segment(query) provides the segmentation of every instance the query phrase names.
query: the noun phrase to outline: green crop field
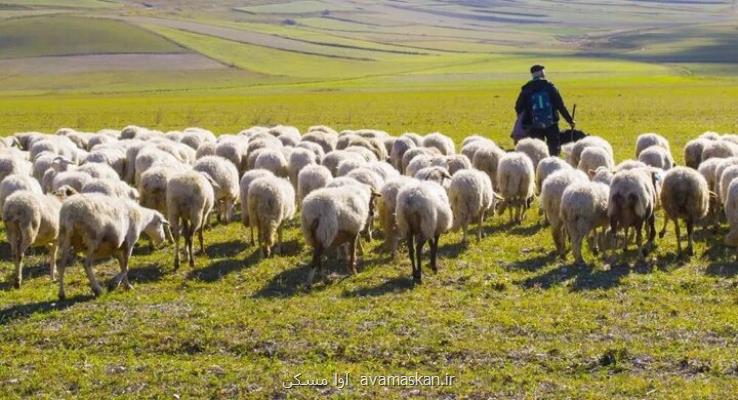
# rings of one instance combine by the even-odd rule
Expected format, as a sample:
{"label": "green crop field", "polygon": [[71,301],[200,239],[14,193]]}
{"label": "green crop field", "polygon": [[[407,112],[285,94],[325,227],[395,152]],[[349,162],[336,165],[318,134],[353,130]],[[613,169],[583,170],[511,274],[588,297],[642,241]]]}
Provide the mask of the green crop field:
{"label": "green crop field", "polygon": [[[66,271],[67,301],[57,299],[58,285],[49,279],[45,249],[35,247],[25,261],[23,288],[13,289],[14,270],[3,224],[0,228],[0,398],[233,398],[642,399],[732,399],[738,388],[738,266],[735,249],[722,245],[727,223],[716,233],[698,227],[695,257],[678,258],[673,225],[644,262],[634,252],[601,255],[585,250],[586,266],[556,256],[550,232],[533,206],[521,226],[508,225],[506,216],[493,216],[484,223],[485,238],[462,245],[460,231],[441,236],[438,274],[425,270],[423,285],[414,285],[404,245],[395,260],[381,251],[383,234],[364,244],[357,275],[347,275],[342,261],[328,261],[329,277],[309,291],[303,286],[311,256],[296,218],[286,227],[284,252],[265,261],[240,223],[218,224],[205,232],[205,250],[194,267],[173,271],[173,245],[151,250],[143,239],[131,259],[130,279],[135,288],[93,296],[79,260]],[[461,2],[418,0],[404,2],[282,1],[120,1],[110,2],[5,1],[0,6],[0,136],[26,131],[54,132],[63,126],[90,132],[134,124],[164,131],[200,126],[221,135],[256,125],[289,124],[303,130],[320,123],[340,129],[377,128],[391,133],[440,131],[454,138],[458,149],[466,135],[483,134],[509,150],[514,101],[532,63],[542,62],[569,105],[576,104],[578,126],[611,142],[617,161],[633,158],[636,134],[654,131],[668,138],[677,163],[682,164],[685,143],[705,131],[738,132],[735,2],[643,1],[551,1]],[[361,376],[414,375],[455,376],[450,386],[369,385]],[[351,382],[346,386],[284,388],[297,373],[306,381],[349,373]],[[95,267],[101,282],[111,279],[119,265],[108,259]]]}

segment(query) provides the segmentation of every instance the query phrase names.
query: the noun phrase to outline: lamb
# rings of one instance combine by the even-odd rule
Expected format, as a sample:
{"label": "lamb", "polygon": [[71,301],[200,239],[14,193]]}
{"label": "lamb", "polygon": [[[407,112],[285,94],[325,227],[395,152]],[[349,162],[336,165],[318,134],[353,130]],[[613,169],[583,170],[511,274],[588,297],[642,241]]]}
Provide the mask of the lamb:
{"label": "lamb", "polygon": [[[572,251],[577,263],[584,263],[581,251],[582,241],[593,231],[608,224],[608,198],[611,190],[607,185],[596,182],[572,182],[563,192],[560,205],[560,218],[563,222],[567,233],[572,243]],[[597,246],[590,243],[590,247],[593,252],[597,253]]]}
{"label": "lamb", "polygon": [[635,156],[640,159],[640,154],[646,149],[654,146],[659,147],[665,150],[670,153],[670,148],[668,140],[662,136],[655,133],[645,133],[641,134],[637,137],[636,144]]}
{"label": "lamb", "polygon": [[14,287],[20,288],[22,281],[23,258],[27,250],[33,245],[41,245],[46,246],[48,250],[50,274],[52,280],[56,280],[56,266],[57,238],[59,230],[59,211],[61,207],[61,201],[55,196],[42,194],[35,191],[19,190],[7,197],[2,208],[7,238],[12,254],[16,272]]}
{"label": "lamb", "polygon": [[400,235],[406,238],[412,269],[414,281],[420,283],[422,279],[421,262],[422,249],[426,241],[430,241],[430,266],[433,271],[437,273],[437,252],[440,236],[452,228],[453,220],[453,215],[446,192],[440,185],[430,181],[416,181],[403,186],[398,193],[396,203],[396,212],[397,224]]}
{"label": "lamb", "polygon": [[274,243],[275,230],[278,237],[278,252],[281,252],[282,242],[282,228],[285,223],[294,217],[295,211],[295,192],[292,186],[287,180],[276,177],[263,177],[253,180],[249,186],[247,199],[250,219],[254,220],[258,234],[258,241],[264,257],[267,258],[271,256],[272,247]]}
{"label": "lamb", "polygon": [[670,169],[674,166],[674,161],[669,151],[660,146],[652,146],[641,151],[638,157],[639,161],[643,162],[643,163],[666,171]]}
{"label": "lamb", "polygon": [[578,167],[581,154],[585,148],[592,146],[601,147],[609,153],[612,159],[614,158],[612,147],[608,141],[598,136],[588,136],[574,143],[571,149],[571,153],[567,154],[567,160],[574,168]]}
{"label": "lamb", "polygon": [[239,195],[241,206],[241,220],[244,227],[250,228],[251,237],[250,242],[253,246],[255,243],[253,230],[254,226],[251,222],[249,217],[248,194],[251,183],[255,180],[264,177],[273,177],[274,175],[270,171],[263,169],[255,169],[245,172],[239,183]]}
{"label": "lamb", "polygon": [[472,160],[472,164],[473,168],[483,171],[489,176],[493,184],[493,188],[497,193],[499,190],[499,185],[497,179],[497,172],[500,159],[505,156],[506,153],[501,149],[496,146],[488,146],[481,148],[476,151]]}
{"label": "lamb", "polygon": [[533,164],[528,156],[520,152],[511,152],[506,154],[500,159],[497,172],[497,180],[499,187],[499,191],[503,199],[501,203],[500,214],[503,213],[506,207],[510,207],[510,222],[522,222],[525,212],[529,206],[535,190],[535,181]]}
{"label": "lamb", "polygon": [[166,188],[166,205],[174,239],[175,245],[174,270],[178,269],[180,265],[179,238],[180,234],[184,234],[187,257],[190,267],[194,269],[193,236],[196,231],[199,237],[200,251],[204,253],[203,227],[215,203],[215,196],[209,175],[192,170],[188,170],[174,175],[170,178]]}
{"label": "lamb", "polygon": [[[657,172],[644,169],[635,169],[616,173],[611,184],[608,211],[608,216],[614,240],[620,227],[624,228],[635,227],[637,244],[641,258],[645,257],[646,252],[642,244],[642,232],[643,224],[647,222],[649,234],[648,244],[652,244],[655,236],[655,210],[657,198],[655,190]],[[622,248],[627,252],[628,242],[627,237]]]}
{"label": "lamb", "polygon": [[536,193],[541,193],[543,184],[549,176],[558,171],[566,169],[572,169],[570,165],[560,158],[555,156],[550,156],[541,160],[538,164],[535,175],[536,179]]}
{"label": "lamb", "polygon": [[577,168],[586,173],[591,170],[593,171],[600,167],[605,167],[611,170],[614,166],[614,161],[608,152],[601,147],[591,146],[583,150],[581,154],[579,163]]}
{"label": "lamb", "polygon": [[39,194],[43,193],[41,186],[33,177],[26,175],[13,174],[8,176],[0,182],[0,209],[1,211],[5,201],[9,196],[18,191],[25,190]]}
{"label": "lamb", "polygon": [[563,258],[565,254],[565,235],[564,222],[560,217],[561,199],[566,188],[573,183],[578,182],[587,182],[588,178],[583,172],[569,167],[554,172],[545,179],[542,184],[540,200],[544,215],[551,227],[552,235],[557,251]]}
{"label": "lamb", "polygon": [[161,213],[140,206],[132,201],[120,199],[116,200],[101,194],[79,194],[70,197],[64,201],[59,212],[59,236],[58,245],[61,251],[61,260],[59,264],[59,299],[65,299],[64,275],[67,264],[71,261],[73,250],[86,252],[84,267],[95,296],[100,296],[102,290],[95,277],[92,268],[94,260],[113,256],[119,261],[121,271],[111,282],[109,287],[111,290],[123,283],[126,290],[132,288],[128,280],[129,260],[136,242],[142,233],[146,233],[153,243],[157,244],[168,238],[168,222]]}
{"label": "lamb", "polygon": [[255,160],[253,168],[258,169],[266,169],[270,171],[275,175],[281,177],[288,177],[288,165],[287,160],[280,150],[272,149],[266,149],[261,151]]}
{"label": "lamb", "polygon": [[120,198],[125,198],[136,201],[138,200],[140,196],[138,190],[132,188],[122,181],[109,179],[94,178],[83,185],[81,192],[79,193],[100,193],[111,197]]}
{"label": "lamb", "polygon": [[704,138],[698,138],[688,141],[684,148],[684,158],[686,166],[687,166],[696,170],[699,166],[702,160],[702,154],[705,148],[710,145],[711,140]]}
{"label": "lamb", "polygon": [[403,174],[403,169],[402,160],[405,153],[409,150],[416,147],[416,144],[410,138],[406,137],[398,137],[394,142],[390,154],[390,161],[393,167]]}
{"label": "lamb", "polygon": [[221,157],[215,156],[201,157],[192,168],[196,171],[202,172],[210,176],[214,183],[213,186],[217,208],[217,212],[218,220],[227,223],[232,220],[233,213],[235,204],[239,197],[239,179],[238,172],[233,164]]}
{"label": "lamb", "polygon": [[310,165],[318,165],[318,160],[316,154],[310,150],[302,148],[295,148],[290,156],[288,164],[288,173],[289,179],[295,189],[297,189],[298,183],[298,173],[306,167]]}
{"label": "lamb", "polygon": [[352,273],[356,274],[356,251],[359,239],[359,235],[364,229],[369,216],[374,213],[372,203],[377,194],[372,192],[368,186],[356,183],[339,187],[317,189],[306,196],[302,204],[301,229],[306,242],[313,247],[313,254],[310,271],[306,283],[309,288],[312,284],[316,271],[322,275],[322,255],[328,249],[347,244],[351,247],[349,263],[347,269]]}
{"label": "lamb", "polygon": [[380,192],[378,208],[380,224],[384,233],[385,240],[383,246],[384,250],[390,252],[393,259],[395,258],[399,240],[399,233],[396,221],[396,205],[397,195],[401,188],[407,184],[414,182],[414,179],[404,176],[397,176],[385,182]]}
{"label": "lamb", "polygon": [[524,138],[518,142],[515,148],[515,152],[520,152],[528,156],[532,162],[534,170],[535,170],[539,162],[543,159],[550,156],[548,148],[545,142],[541,140],[533,138]]}
{"label": "lamb", "polygon": [[138,185],[138,189],[140,200],[140,204],[145,207],[157,210],[164,215],[168,215],[166,204],[166,190],[168,181],[178,170],[169,166],[154,166],[142,174]]}
{"label": "lamb", "polygon": [[329,171],[326,167],[319,165],[308,165],[299,172],[297,179],[297,194],[298,204],[301,204],[306,196],[313,191],[326,186],[333,178]]}
{"label": "lamb", "polygon": [[485,213],[490,210],[494,211],[495,196],[489,176],[483,172],[472,169],[460,171],[453,175],[451,179],[448,191],[448,195],[454,218],[454,229],[461,228],[463,233],[462,242],[466,244],[466,239],[468,226],[471,222],[476,221],[478,225],[477,234],[477,240],[481,242],[482,234],[482,225],[485,217]]}
{"label": "lamb", "polygon": [[[677,251],[681,255],[681,243],[678,219],[684,219],[687,227],[687,236],[688,244],[686,253],[690,256],[694,254],[693,245],[693,230],[694,224],[706,216],[709,208],[709,191],[707,182],[702,175],[693,169],[686,167],[676,167],[666,172],[663,179],[660,196],[662,206],[668,218],[674,221],[677,240]],[[732,167],[738,172],[738,166]]]}
{"label": "lamb", "polygon": [[434,132],[427,135],[423,138],[423,147],[431,147],[435,148],[443,155],[448,155],[455,154],[455,147],[454,143],[452,139],[438,132]]}

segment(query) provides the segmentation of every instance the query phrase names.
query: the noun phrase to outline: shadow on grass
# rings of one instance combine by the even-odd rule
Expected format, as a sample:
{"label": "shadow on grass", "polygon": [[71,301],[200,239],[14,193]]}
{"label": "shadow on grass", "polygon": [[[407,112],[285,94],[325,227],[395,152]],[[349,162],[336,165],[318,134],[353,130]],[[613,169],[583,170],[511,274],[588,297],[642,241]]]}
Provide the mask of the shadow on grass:
{"label": "shadow on grass", "polygon": [[[279,298],[292,296],[303,290],[306,279],[310,270],[310,265],[306,264],[301,264],[294,268],[288,269],[281,272],[275,276],[261,289],[252,295],[253,298]],[[325,265],[326,271],[329,271],[328,265]],[[316,273],[316,283],[319,278]]]}
{"label": "shadow on grass", "polygon": [[163,269],[160,265],[156,263],[152,263],[141,267],[134,267],[130,268],[128,273],[129,279],[134,283],[148,283],[158,281],[165,275],[165,271]]}
{"label": "shadow on grass", "polygon": [[253,266],[262,258],[261,250],[256,247],[250,255],[243,259],[233,258],[227,258],[212,262],[206,267],[190,271],[186,278],[210,283],[218,281],[228,274]]}
{"label": "shadow on grass", "polygon": [[555,262],[558,258],[558,254],[556,251],[552,251],[552,252],[534,257],[521,260],[511,263],[507,268],[511,270],[516,270],[535,271]]}
{"label": "shadow on grass", "polygon": [[562,265],[537,276],[521,281],[521,286],[528,288],[539,288],[548,289],[569,280],[573,280],[571,287],[571,291],[581,291],[612,288],[620,284],[623,278],[631,272],[631,267],[627,264],[621,264],[613,265],[609,270],[593,270],[591,266],[581,264],[571,263],[570,264]]}
{"label": "shadow on grass", "polygon": [[238,254],[243,251],[247,248],[247,244],[242,240],[233,240],[225,242],[216,243],[206,247],[205,252],[206,255],[211,258],[234,257]]}
{"label": "shadow on grass", "polygon": [[90,295],[80,295],[64,300],[45,301],[27,304],[16,305],[0,310],[0,325],[6,325],[17,320],[26,318],[39,313],[45,313],[56,310],[63,310],[72,306],[78,303],[88,301],[94,299],[94,296]]}
{"label": "shadow on grass", "polygon": [[413,279],[408,276],[399,276],[383,282],[375,286],[363,287],[358,288],[348,291],[344,291],[342,294],[343,297],[352,297],[381,296],[390,293],[400,293],[411,289],[415,286]]}

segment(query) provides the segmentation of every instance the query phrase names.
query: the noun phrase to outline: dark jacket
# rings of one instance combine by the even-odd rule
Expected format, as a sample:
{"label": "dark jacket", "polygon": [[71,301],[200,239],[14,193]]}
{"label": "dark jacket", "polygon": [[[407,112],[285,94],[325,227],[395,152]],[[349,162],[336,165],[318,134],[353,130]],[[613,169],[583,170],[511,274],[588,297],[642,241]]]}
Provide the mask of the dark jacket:
{"label": "dark jacket", "polygon": [[530,81],[521,88],[520,94],[516,102],[515,109],[518,115],[525,111],[525,116],[523,120],[523,125],[528,126],[532,125],[531,115],[532,115],[530,100],[532,94],[541,90],[547,90],[554,109],[554,121],[559,122],[559,112],[568,123],[572,124],[572,117],[567,109],[559,92],[552,83],[545,79],[535,79]]}

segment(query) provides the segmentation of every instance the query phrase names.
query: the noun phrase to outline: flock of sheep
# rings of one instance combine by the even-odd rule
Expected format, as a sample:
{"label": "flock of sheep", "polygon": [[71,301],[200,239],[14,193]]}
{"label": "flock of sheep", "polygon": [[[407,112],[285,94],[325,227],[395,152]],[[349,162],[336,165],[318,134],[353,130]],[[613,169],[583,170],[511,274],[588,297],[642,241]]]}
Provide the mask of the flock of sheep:
{"label": "flock of sheep", "polygon": [[661,208],[665,215],[661,238],[669,221],[674,221],[678,248],[681,253],[679,219],[686,221],[688,252],[692,254],[694,224],[720,224],[722,208],[731,228],[725,243],[738,246],[738,135],[719,135],[710,131],[689,142],[684,150],[686,166],[675,166],[668,141],[655,133],[637,137],[635,159],[616,164],[610,143],[593,135],[564,146],[562,158],[549,156],[546,144],[536,139],[522,139],[510,153],[478,134],[465,138],[458,154],[452,139],[439,133],[393,135],[370,129],[337,132],[327,126],[314,126],[302,135],[294,126],[253,127],[236,134],[216,135],[199,127],[165,133],[136,126],[90,133],[64,128],[51,135],[35,132],[18,133],[0,141],[0,206],[16,270],[15,286],[21,286],[23,256],[31,245],[48,247],[51,277],[59,281],[59,298],[65,298],[64,270],[79,252],[86,254],[84,266],[95,296],[103,292],[92,270],[94,261],[111,257],[118,259],[121,271],[111,282],[111,290],[121,284],[130,289],[127,273],[134,245],[144,232],[154,246],[166,240],[174,241],[174,269],[180,266],[180,236],[184,236],[186,261],[195,268],[193,241],[196,233],[201,252],[204,246],[203,230],[211,223],[213,213],[220,223],[231,223],[240,203],[240,217],[266,258],[281,246],[282,228],[300,211],[302,234],[314,251],[307,283],[310,287],[326,256],[347,256],[348,270],[356,273],[356,258],[362,236],[371,241],[377,218],[383,232],[385,250],[395,255],[400,241],[405,239],[415,281],[421,281],[421,255],[427,241],[431,267],[435,272],[439,237],[452,229],[461,229],[466,242],[468,226],[477,223],[476,239],[482,239],[482,225],[487,217],[508,210],[511,223],[520,223],[538,195],[541,214],[551,229],[558,253],[565,257],[569,241],[576,261],[582,262],[582,242],[588,240],[592,251],[629,244],[631,227],[642,258],[650,246],[641,246],[644,226],[651,246],[656,235],[655,214]]}

